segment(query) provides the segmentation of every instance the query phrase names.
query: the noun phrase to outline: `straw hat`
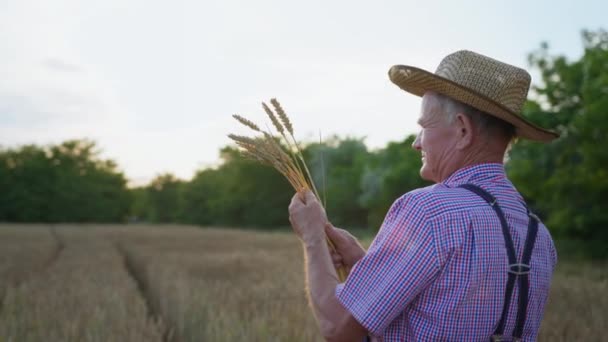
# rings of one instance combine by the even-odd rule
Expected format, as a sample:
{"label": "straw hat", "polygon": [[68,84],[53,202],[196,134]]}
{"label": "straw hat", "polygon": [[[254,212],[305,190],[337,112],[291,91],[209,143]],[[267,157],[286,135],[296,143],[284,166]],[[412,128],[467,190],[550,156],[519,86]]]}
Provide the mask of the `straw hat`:
{"label": "straw hat", "polygon": [[449,55],[443,59],[434,74],[412,66],[396,65],[389,70],[389,76],[392,82],[404,90],[418,96],[423,96],[426,91],[433,91],[462,102],[514,125],[518,136],[532,140],[544,142],[549,142],[560,135],[540,127],[530,122],[521,115],[522,108],[526,99],[530,84],[530,76],[525,70],[470,51],[462,50]]}

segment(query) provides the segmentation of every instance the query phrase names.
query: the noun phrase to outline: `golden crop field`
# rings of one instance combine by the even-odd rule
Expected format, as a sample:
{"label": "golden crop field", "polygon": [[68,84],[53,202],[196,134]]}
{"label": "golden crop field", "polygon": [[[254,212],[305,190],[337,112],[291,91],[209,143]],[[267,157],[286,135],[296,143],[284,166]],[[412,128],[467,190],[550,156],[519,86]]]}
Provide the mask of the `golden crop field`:
{"label": "golden crop field", "polygon": [[[92,225],[0,225],[0,341],[308,341],[321,340],[307,304],[304,290],[302,254],[298,241],[290,232],[276,233],[181,226]],[[576,263],[561,259],[555,276],[540,339],[544,341],[600,341],[606,336],[604,330],[608,317],[608,271],[605,264]]]}

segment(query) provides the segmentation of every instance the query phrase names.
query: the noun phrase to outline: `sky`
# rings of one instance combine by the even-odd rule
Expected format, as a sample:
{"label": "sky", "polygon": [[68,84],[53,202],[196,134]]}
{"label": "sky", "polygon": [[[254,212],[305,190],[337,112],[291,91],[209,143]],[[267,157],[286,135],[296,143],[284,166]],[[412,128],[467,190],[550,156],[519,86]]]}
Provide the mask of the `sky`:
{"label": "sky", "polygon": [[[68,139],[94,139],[104,158],[114,159],[133,185],[143,185],[161,173],[169,172],[183,179],[190,179],[197,170],[219,165],[219,148],[230,144],[227,133],[249,133],[230,117],[235,112],[263,125],[267,121],[260,103],[276,96],[292,119],[299,141],[317,141],[319,136],[362,137],[371,149],[379,148],[416,132],[420,99],[402,91],[388,80],[387,72],[391,65],[406,64],[433,71],[445,55],[461,49],[471,50],[528,69],[527,55],[548,41],[551,52],[575,59],[582,55],[581,29],[608,28],[608,2],[604,1],[353,1],[298,1],[260,0],[252,1],[52,0],[0,0],[0,145],[6,148],[29,144],[58,144]],[[532,83],[540,83],[532,69]]]}

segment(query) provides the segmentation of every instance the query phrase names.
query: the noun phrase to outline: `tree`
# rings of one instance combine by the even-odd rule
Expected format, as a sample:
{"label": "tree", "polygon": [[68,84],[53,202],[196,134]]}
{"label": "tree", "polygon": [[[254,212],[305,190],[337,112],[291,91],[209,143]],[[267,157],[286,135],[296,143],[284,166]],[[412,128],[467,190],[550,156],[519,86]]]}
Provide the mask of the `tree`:
{"label": "tree", "polygon": [[321,197],[327,196],[326,210],[331,221],[335,225],[354,227],[367,227],[367,210],[359,200],[362,194],[361,179],[370,155],[362,139],[349,138],[342,140],[335,137],[323,144],[311,144],[307,146],[304,152],[315,183]]}
{"label": "tree", "polygon": [[145,197],[147,210],[146,211],[146,218],[153,222],[166,223],[175,223],[179,222],[180,216],[181,193],[183,182],[170,173],[167,173],[156,176],[146,188]]}
{"label": "tree", "polygon": [[131,198],[126,186],[126,179],[122,173],[117,170],[117,165],[111,160],[104,160],[100,158],[94,142],[83,140],[71,140],[58,145],[43,147],[28,145],[13,149],[0,150],[0,182],[3,192],[0,198],[0,219],[5,221],[28,222],[113,222],[126,220],[131,202]]}
{"label": "tree", "polygon": [[183,216],[186,222],[200,224],[214,224],[267,227],[288,225],[287,206],[294,191],[283,177],[272,168],[243,158],[234,147],[225,147],[221,151],[222,164],[216,169],[210,169],[199,171],[191,182],[187,184],[184,190],[184,209]]}
{"label": "tree", "polygon": [[591,246],[588,250],[593,256],[608,256],[608,229],[608,210],[608,199],[605,195],[608,191],[608,151],[605,147],[608,140],[608,117],[605,113],[608,109],[608,32],[601,30],[597,32],[583,32],[584,55],[578,60],[570,62],[563,56],[550,56],[548,45],[544,43],[539,50],[531,54],[529,58],[532,65],[540,70],[543,84],[534,88],[539,98],[525,106],[525,114],[533,121],[560,132],[561,137],[547,146],[522,141],[514,147],[509,164],[509,174],[525,196],[534,200],[531,204],[548,218],[547,223],[554,233],[564,238],[584,240]]}
{"label": "tree", "polygon": [[387,211],[395,200],[407,192],[417,188],[425,186],[429,184],[420,177],[419,172],[421,165],[420,153],[414,150],[411,146],[415,138],[415,135],[410,135],[401,142],[390,142],[386,148],[380,150],[375,153],[372,160],[366,165],[366,169],[362,179],[363,193],[360,200],[369,211],[369,224],[374,227],[379,228]]}

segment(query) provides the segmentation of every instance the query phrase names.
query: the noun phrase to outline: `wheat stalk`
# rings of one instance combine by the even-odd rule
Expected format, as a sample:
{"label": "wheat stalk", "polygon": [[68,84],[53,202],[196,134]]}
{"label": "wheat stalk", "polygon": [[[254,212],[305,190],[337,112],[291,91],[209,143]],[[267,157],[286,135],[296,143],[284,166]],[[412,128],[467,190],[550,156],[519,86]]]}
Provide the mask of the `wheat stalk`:
{"label": "wheat stalk", "polygon": [[255,139],[230,133],[229,138],[233,140],[237,145],[245,150],[242,152],[246,158],[254,160],[273,167],[286,177],[292,186],[299,191],[307,186],[305,182],[298,176],[298,172],[294,171],[295,167],[290,159],[280,147],[273,137],[266,132],[264,138],[259,138]]}
{"label": "wheat stalk", "polygon": [[321,131],[319,131],[319,145],[320,155],[321,171],[322,179],[323,199],[324,207],[326,208],[327,206],[327,202],[326,204],[327,199],[326,186],[326,176],[324,160],[324,147],[323,145]]}
{"label": "wheat stalk", "polygon": [[[295,162],[297,167],[300,174],[304,174],[303,173],[293,148],[290,142],[285,133],[285,129],[281,123],[277,118],[271,109],[262,101],[262,106],[269,117],[275,128],[281,135],[286,143],[289,151],[292,157]],[[287,130],[293,132],[293,129],[287,117],[287,121],[283,120],[283,121],[288,123]],[[309,178],[313,186],[312,188],[317,198],[320,198],[315,188],[311,178]],[[277,114],[282,118],[281,114],[286,117],[286,115],[281,107],[281,112],[277,111]],[[274,102],[276,102],[276,99],[270,99],[274,107]],[[304,160],[300,158],[302,161]]]}
{"label": "wheat stalk", "polygon": [[[304,166],[307,175],[310,180],[311,186],[312,184],[312,189],[316,196],[320,199],[319,194],[312,179],[312,177],[306,163],[305,163],[301,149],[297,141],[294,136],[294,132],[293,127],[289,118],[278,101],[275,98],[271,99],[271,103],[290,135],[296,148],[298,157]],[[283,135],[289,146],[291,146],[288,139],[284,133]]]}
{"label": "wheat stalk", "polygon": [[[301,194],[306,190],[311,189],[317,198],[321,199],[305,161],[299,144],[295,138],[293,126],[288,116],[278,101],[274,98],[270,101],[276,113],[276,115],[269,106],[262,102],[262,106],[280,137],[275,137],[270,133],[270,129],[263,131],[253,122],[237,114],[232,115],[236,120],[256,132],[262,133],[262,136],[253,138],[232,134],[227,135],[241,148],[244,157],[273,167],[284,176],[296,191]],[[344,281],[347,276],[346,270],[341,267],[336,270],[340,281]],[[327,244],[332,251],[336,250],[335,246],[330,239],[326,237]],[[283,147],[281,141],[286,142],[287,148]],[[300,163],[305,167],[303,171]],[[323,203],[324,208],[327,203]]]}

